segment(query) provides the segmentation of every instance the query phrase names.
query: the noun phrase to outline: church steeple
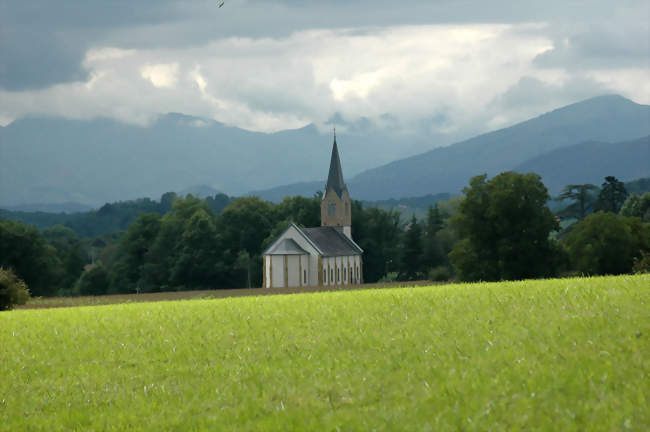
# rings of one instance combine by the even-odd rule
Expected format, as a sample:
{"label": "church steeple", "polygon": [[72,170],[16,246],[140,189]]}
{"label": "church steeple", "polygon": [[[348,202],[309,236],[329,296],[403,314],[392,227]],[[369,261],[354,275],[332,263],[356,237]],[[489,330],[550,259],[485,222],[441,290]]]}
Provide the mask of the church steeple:
{"label": "church steeple", "polygon": [[344,182],[339,154],[337,144],[335,130],[334,131],[334,138],[329,171],[328,178],[325,190],[325,196],[330,189],[335,191],[338,196],[342,197],[343,190],[347,190],[346,186]]}
{"label": "church steeple", "polygon": [[327,182],[321,204],[321,225],[334,227],[342,232],[351,239],[351,201],[347,187],[344,182],[336,138],[336,134],[334,132],[334,139]]}

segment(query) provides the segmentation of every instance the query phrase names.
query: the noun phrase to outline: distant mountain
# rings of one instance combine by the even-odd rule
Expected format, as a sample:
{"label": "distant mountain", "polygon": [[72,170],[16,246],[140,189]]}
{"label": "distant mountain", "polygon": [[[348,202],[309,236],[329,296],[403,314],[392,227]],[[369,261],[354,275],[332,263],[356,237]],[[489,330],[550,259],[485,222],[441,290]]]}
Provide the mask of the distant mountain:
{"label": "distant mountain", "polygon": [[[488,133],[445,147],[439,148],[365,171],[355,176],[345,177],[353,199],[375,200],[441,193],[457,194],[468,184],[471,177],[484,173],[492,176],[504,171],[518,168],[528,161],[553,151],[588,141],[609,142],[619,142],[636,139],[650,134],[650,106],[637,104],[620,96],[612,95],[593,98],[561,108],[513,126]],[[297,194],[310,196],[324,185],[324,181],[290,184],[265,190],[259,190],[254,193],[267,199],[277,200],[284,196]],[[600,172],[598,167],[610,165],[592,164],[591,168],[585,165],[585,170],[594,169],[588,178],[601,177],[609,174]],[[643,162],[643,154],[637,154],[639,162]]]}
{"label": "distant mountain", "polygon": [[615,143],[587,142],[554,150],[545,154],[531,159],[515,167],[516,172],[534,172],[540,174],[551,195],[556,195],[568,184],[579,184],[590,183],[599,186],[603,183],[605,176],[612,175],[623,181],[631,180],[650,176],[650,135],[637,140]]}
{"label": "distant mountain", "polygon": [[513,169],[526,161],[554,150],[587,141],[620,142],[650,135],[650,106],[637,104],[620,96],[602,96],[567,106],[510,127],[486,134],[442,148],[437,148],[425,153],[397,161],[363,172],[352,178],[348,183],[352,196],[358,199],[383,199],[393,197],[412,196],[443,192],[456,193],[468,184],[470,177],[484,173],[492,176],[504,171]]}
{"label": "distant mountain", "polygon": [[209,196],[213,196],[222,193],[222,192],[207,185],[197,185],[188,187],[176,192],[179,196],[185,196],[188,194],[198,197],[205,198]]}
{"label": "distant mountain", "polygon": [[65,213],[69,214],[73,213],[86,212],[92,210],[92,207],[84,204],[73,202],[66,202],[62,203],[56,203],[52,204],[44,203],[36,203],[13,206],[3,206],[2,209],[19,212],[34,212],[57,213]]}
{"label": "distant mountain", "polygon": [[[149,126],[142,127],[105,119],[82,121],[53,118],[24,118],[0,128],[0,160],[4,161],[0,174],[0,206],[10,206],[34,203],[59,203],[73,201],[97,207],[106,202],[133,199],[145,196],[157,199],[166,191],[182,191],[190,185],[204,185],[208,188],[235,195],[306,179],[313,179],[325,174],[331,148],[331,137],[327,133],[321,134],[313,124],[299,129],[266,134],[229,127],[218,122],[179,114],[166,114]],[[344,168],[349,175],[395,159],[405,152],[414,154],[431,145],[413,137],[396,146],[397,138],[371,131],[339,135],[345,155]]]}
{"label": "distant mountain", "polygon": [[282,201],[284,197],[297,195],[306,197],[310,197],[314,195],[318,192],[323,191],[327,180],[321,181],[301,182],[285,185],[263,190],[249,192],[247,195],[252,196],[258,196],[265,200],[273,202],[278,202]]}

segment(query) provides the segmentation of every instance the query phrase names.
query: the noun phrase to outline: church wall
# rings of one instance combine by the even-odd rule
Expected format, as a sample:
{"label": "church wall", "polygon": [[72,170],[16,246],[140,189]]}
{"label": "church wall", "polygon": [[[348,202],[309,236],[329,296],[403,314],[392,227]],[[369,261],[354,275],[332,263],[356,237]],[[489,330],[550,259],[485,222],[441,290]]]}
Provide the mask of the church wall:
{"label": "church wall", "polygon": [[265,288],[270,288],[271,286],[271,256],[267,254],[264,258],[265,261],[264,266],[265,275],[264,280],[265,284]]}
{"label": "church wall", "polygon": [[308,259],[309,263],[308,277],[309,285],[314,286],[319,286],[319,276],[318,271],[319,265],[318,260],[319,262],[319,255],[310,255]]}
{"label": "church wall", "polygon": [[272,287],[284,287],[284,255],[272,255],[271,258],[272,272],[271,270],[272,276]]}
{"label": "church wall", "polygon": [[287,287],[296,287],[300,286],[300,255],[287,255],[287,270],[288,282]]}

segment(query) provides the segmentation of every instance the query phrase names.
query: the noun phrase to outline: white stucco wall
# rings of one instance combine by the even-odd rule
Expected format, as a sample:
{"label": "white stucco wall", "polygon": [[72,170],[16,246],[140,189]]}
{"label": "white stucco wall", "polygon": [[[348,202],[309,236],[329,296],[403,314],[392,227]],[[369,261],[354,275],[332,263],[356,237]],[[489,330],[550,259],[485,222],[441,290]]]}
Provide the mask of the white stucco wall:
{"label": "white stucco wall", "polygon": [[272,287],[284,287],[284,256],[280,255],[272,255],[271,258],[271,263],[273,267],[272,274]]}
{"label": "white stucco wall", "polygon": [[287,258],[288,287],[298,287],[300,284],[300,255],[288,255]]}
{"label": "white stucco wall", "polygon": [[270,288],[271,286],[271,256],[267,255],[264,257],[265,263],[265,288]]}

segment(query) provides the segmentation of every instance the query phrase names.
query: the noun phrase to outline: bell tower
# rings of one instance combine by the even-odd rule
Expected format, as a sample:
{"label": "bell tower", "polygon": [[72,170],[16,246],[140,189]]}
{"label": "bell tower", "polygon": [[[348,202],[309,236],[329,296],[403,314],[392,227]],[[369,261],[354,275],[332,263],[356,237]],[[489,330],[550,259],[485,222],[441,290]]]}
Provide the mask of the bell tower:
{"label": "bell tower", "polygon": [[351,239],[351,199],[347,187],[344,182],[343,177],[337,144],[335,130],[334,133],[334,139],[327,182],[321,204],[321,226],[333,226]]}

